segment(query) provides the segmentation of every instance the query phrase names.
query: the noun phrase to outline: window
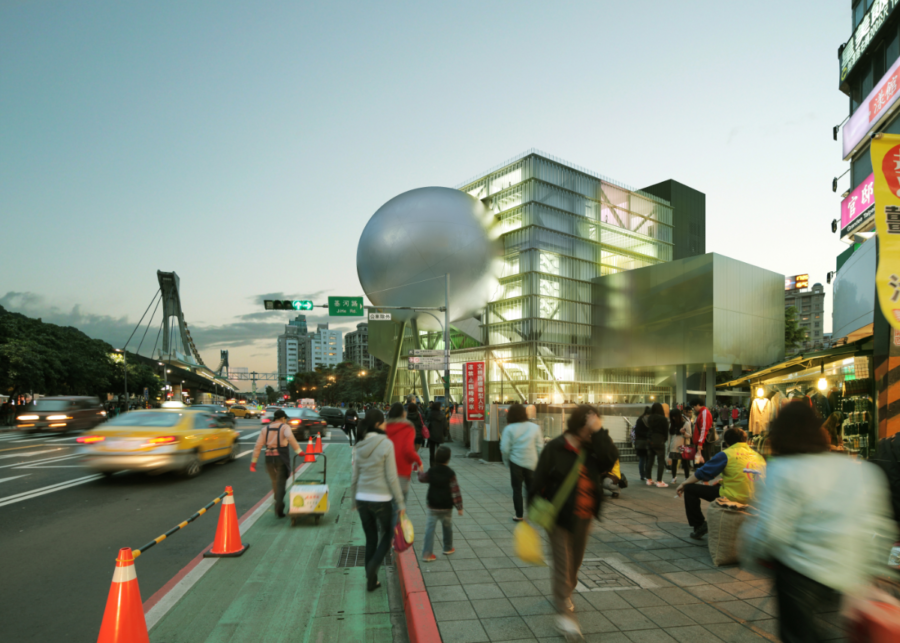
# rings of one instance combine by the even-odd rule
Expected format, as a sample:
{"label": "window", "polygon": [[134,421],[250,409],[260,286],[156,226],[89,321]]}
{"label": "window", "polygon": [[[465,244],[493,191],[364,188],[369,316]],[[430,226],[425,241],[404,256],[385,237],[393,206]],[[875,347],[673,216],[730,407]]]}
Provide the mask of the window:
{"label": "window", "polygon": [[866,11],[866,0],[858,0],[857,4],[853,8],[852,12],[853,26],[854,29],[859,25]]}
{"label": "window", "polygon": [[868,96],[874,88],[875,80],[873,73],[873,68],[872,61],[870,60],[864,63],[862,67],[862,88],[861,92],[863,97]]}
{"label": "window", "polygon": [[899,57],[900,59],[900,31],[895,27],[892,33],[886,36],[885,59],[885,67],[890,68]]}
{"label": "window", "polygon": [[883,42],[878,45],[873,54],[872,66],[873,68],[873,77],[876,83],[882,78],[886,70],[885,63],[885,48]]}
{"label": "window", "polygon": [[868,147],[852,162],[851,169],[851,189],[855,188],[873,173],[873,170],[869,148]]}

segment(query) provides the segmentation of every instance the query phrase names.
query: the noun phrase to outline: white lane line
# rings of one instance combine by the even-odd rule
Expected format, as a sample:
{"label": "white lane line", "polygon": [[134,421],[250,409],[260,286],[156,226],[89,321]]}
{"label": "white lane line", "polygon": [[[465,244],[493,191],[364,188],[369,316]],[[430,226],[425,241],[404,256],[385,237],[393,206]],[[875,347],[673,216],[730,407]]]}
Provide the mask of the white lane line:
{"label": "white lane line", "polygon": [[236,456],[236,458],[240,458],[253,453],[251,452],[253,451],[245,451]]}
{"label": "white lane line", "polygon": [[57,442],[69,440],[76,440],[78,436],[65,436],[67,437],[53,439],[51,440],[46,440],[49,442]]}
{"label": "white lane line", "polygon": [[24,477],[26,477],[31,474],[24,474],[22,475],[4,478],[0,478],[0,483]]}
{"label": "white lane line", "polygon": [[5,455],[0,455],[0,459],[5,459],[23,457],[28,457],[42,454],[51,453],[56,451],[59,449],[47,449],[49,450],[37,451],[30,451],[22,453]]}
{"label": "white lane line", "polygon": [[53,485],[36,489],[31,491],[0,498],[0,507],[26,500],[32,499],[37,497],[83,484],[102,478],[103,474],[95,474]]}
{"label": "white lane line", "polygon": [[59,461],[73,458],[80,457],[80,454],[71,454],[73,455],[68,455],[44,459],[26,463],[21,463],[9,464],[0,466],[0,469],[20,467],[27,467],[33,465]]}

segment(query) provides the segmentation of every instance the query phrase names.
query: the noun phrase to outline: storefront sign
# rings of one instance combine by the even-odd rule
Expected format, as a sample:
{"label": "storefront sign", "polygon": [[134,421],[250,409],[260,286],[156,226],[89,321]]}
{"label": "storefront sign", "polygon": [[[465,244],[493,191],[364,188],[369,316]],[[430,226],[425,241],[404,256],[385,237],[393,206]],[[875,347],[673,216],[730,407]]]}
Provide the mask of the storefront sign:
{"label": "storefront sign", "polygon": [[809,286],[809,274],[804,274],[802,275],[798,275],[787,277],[785,277],[785,291],[808,288]]}
{"label": "storefront sign", "polygon": [[891,12],[899,4],[900,0],[869,0],[871,7],[864,16],[851,37],[845,45],[841,53],[840,67],[841,65],[840,80],[842,84],[865,52]]}
{"label": "storefront sign", "polygon": [[844,126],[842,131],[843,143],[843,158],[846,160],[856,152],[858,147],[862,147],[869,132],[882,121],[892,109],[900,96],[900,59],[898,59],[881,79]]}
{"label": "storefront sign", "polygon": [[485,419],[485,384],[484,380],[485,372],[485,361],[467,362],[464,365],[464,379],[466,406],[466,416],[469,421],[475,420],[482,421]]}
{"label": "storefront sign", "polygon": [[875,215],[876,230],[878,238],[879,250],[878,264],[876,274],[876,290],[883,315],[894,329],[900,329],[900,135],[880,134],[872,141],[871,148],[872,163],[875,171],[875,197],[877,205]]}
{"label": "storefront sign", "polygon": [[841,202],[841,233],[842,237],[858,229],[874,215],[874,185],[875,177],[874,172],[859,185]]}

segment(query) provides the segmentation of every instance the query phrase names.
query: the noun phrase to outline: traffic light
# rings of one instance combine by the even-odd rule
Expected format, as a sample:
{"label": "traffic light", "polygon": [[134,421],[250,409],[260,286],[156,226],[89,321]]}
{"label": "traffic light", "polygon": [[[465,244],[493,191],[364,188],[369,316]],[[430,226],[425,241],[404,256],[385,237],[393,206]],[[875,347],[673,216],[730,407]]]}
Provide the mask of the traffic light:
{"label": "traffic light", "polygon": [[287,310],[310,311],[313,309],[314,305],[312,301],[308,300],[264,300],[265,310]]}
{"label": "traffic light", "polygon": [[288,400],[289,399],[289,395],[284,395],[283,398],[284,400]]}
{"label": "traffic light", "polygon": [[285,377],[287,382],[291,382],[294,380],[294,376],[293,375],[289,375]]}

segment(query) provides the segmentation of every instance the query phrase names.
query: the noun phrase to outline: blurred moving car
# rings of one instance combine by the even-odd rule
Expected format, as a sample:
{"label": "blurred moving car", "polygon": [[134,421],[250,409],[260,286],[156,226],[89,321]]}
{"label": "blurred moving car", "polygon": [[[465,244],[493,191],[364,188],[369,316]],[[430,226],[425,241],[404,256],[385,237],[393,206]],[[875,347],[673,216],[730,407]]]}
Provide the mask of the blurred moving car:
{"label": "blurred moving car", "polygon": [[234,417],[244,419],[250,419],[259,415],[255,408],[243,405],[235,404],[230,407],[230,410]]}
{"label": "blurred moving car", "polygon": [[232,428],[236,425],[235,417],[225,405],[207,404],[196,404],[189,407],[192,410],[199,410],[213,414],[220,418]]}
{"label": "blurred moving car", "polygon": [[275,411],[282,410],[282,406],[271,405],[266,407],[264,412],[261,417],[261,424],[267,424],[272,421]]}
{"label": "blurred moving car", "polygon": [[151,472],[178,471],[187,477],[198,476],[203,465],[217,461],[232,462],[237,456],[239,433],[235,431],[219,416],[202,410],[169,408],[164,409],[128,412],[115,418],[100,428],[87,432],[76,440],[82,447],[81,464],[91,470],[110,475],[121,470],[137,470]]}
{"label": "blurred moving car", "polygon": [[322,407],[318,412],[321,417],[331,426],[336,427],[342,427],[344,423],[344,413],[339,408],[333,407]]}
{"label": "blurred moving car", "polygon": [[295,437],[302,446],[310,437],[314,437],[318,433],[323,432],[328,426],[326,421],[317,412],[304,408],[289,408],[284,410],[293,433]]}
{"label": "blurred moving car", "polygon": [[61,432],[89,430],[106,420],[106,413],[98,398],[83,396],[42,397],[32,405],[27,406],[17,418],[17,429],[32,433],[40,430],[44,431]]}

